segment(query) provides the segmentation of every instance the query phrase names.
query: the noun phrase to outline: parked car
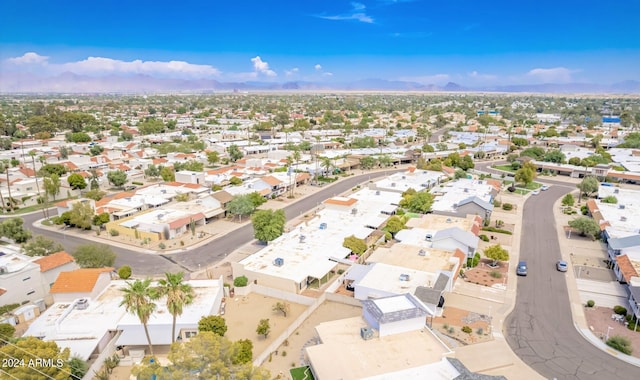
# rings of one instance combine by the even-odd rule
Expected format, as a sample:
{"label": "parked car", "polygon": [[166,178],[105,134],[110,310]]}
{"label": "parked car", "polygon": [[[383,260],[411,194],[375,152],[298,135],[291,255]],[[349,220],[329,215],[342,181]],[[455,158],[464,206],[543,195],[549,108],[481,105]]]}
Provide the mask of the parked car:
{"label": "parked car", "polygon": [[125,185],[124,190],[127,191],[133,190],[137,188],[137,186],[129,185],[127,186],[126,187]]}
{"label": "parked car", "polygon": [[539,195],[540,193],[540,191],[539,190],[535,190],[531,192],[531,195]]}
{"label": "parked car", "polygon": [[549,189],[551,187],[547,185],[543,185],[540,189],[540,190],[545,191]]}
{"label": "parked car", "polygon": [[562,272],[566,272],[568,269],[568,264],[567,262],[563,260],[559,260],[556,264],[556,267],[558,271]]}
{"label": "parked car", "polygon": [[516,273],[517,275],[522,276],[526,276],[527,274],[527,265],[526,261],[520,261],[517,266]]}

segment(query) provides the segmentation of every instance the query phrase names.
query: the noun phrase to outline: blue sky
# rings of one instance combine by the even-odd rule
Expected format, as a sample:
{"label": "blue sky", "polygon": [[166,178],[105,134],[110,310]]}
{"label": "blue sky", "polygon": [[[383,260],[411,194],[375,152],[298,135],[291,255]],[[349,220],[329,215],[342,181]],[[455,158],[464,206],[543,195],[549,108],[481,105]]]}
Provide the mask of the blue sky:
{"label": "blue sky", "polygon": [[44,75],[56,75],[66,71],[93,76],[112,74],[124,75],[139,74],[177,78],[208,78],[223,81],[292,81],[342,82],[370,78],[416,81],[425,84],[444,84],[450,81],[465,85],[567,82],[611,83],[627,79],[640,80],[640,0],[583,1],[565,0],[493,0],[376,0],[355,2],[331,0],[262,1],[246,0],[223,1],[213,0],[168,2],[140,0],[120,1],[69,1],[2,0],[0,4],[0,73],[26,71]]}

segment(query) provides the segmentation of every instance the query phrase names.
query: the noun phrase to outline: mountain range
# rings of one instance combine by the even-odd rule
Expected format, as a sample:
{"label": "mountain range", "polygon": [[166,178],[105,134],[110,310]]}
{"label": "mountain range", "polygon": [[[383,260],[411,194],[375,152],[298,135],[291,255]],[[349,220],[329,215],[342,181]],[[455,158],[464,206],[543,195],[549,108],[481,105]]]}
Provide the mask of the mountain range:
{"label": "mountain range", "polygon": [[100,77],[84,76],[68,72],[57,76],[42,77],[29,73],[0,73],[0,93],[158,93],[175,92],[194,93],[265,91],[307,92],[312,91],[385,91],[408,92],[492,92],[515,93],[563,93],[636,94],[640,93],[640,82],[632,80],[612,84],[570,83],[556,83],[468,87],[450,82],[443,86],[429,85],[408,81],[393,81],[382,79],[367,79],[341,83],[327,83],[298,81],[292,82],[222,82],[211,79],[175,79],[159,78],[146,75],[123,76],[113,75]]}

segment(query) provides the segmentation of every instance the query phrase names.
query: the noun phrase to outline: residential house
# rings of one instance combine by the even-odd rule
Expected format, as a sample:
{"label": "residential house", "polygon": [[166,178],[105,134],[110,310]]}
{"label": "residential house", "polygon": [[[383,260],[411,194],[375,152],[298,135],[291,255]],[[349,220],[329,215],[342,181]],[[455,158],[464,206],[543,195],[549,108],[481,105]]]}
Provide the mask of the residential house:
{"label": "residential house", "polygon": [[106,268],[83,268],[72,271],[64,272],[60,272],[57,278],[51,287],[50,292],[55,302],[72,302],[79,299],[95,299],[105,288],[110,282],[114,268],[108,267]]}

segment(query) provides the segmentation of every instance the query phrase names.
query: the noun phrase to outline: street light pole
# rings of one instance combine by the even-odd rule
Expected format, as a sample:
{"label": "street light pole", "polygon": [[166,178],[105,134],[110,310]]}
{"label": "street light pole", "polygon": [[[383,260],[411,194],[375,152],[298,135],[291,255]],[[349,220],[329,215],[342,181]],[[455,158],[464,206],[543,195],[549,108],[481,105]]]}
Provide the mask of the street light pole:
{"label": "street light pole", "polygon": [[607,326],[607,332],[605,338],[605,342],[608,341],[609,337],[609,333],[611,329],[612,331],[613,327]]}

